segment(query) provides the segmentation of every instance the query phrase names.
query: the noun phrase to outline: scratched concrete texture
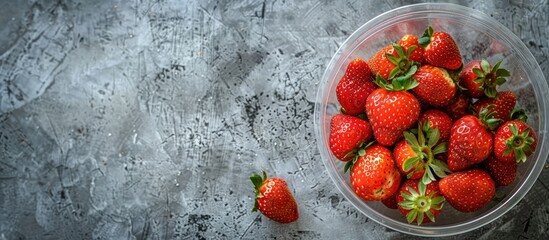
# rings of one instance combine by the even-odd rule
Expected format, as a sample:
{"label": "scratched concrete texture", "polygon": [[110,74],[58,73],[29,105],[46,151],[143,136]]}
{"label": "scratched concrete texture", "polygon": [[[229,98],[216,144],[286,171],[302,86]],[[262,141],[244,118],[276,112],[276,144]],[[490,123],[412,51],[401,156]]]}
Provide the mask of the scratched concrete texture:
{"label": "scratched concrete texture", "polygon": [[[359,212],[339,193],[322,164],[313,131],[313,111],[318,83],[325,67],[342,42],[357,28],[375,16],[390,9],[419,1],[292,1],[276,0],[254,1],[171,1],[167,0],[101,1],[94,0],[20,1],[2,0],[0,11],[0,229],[0,239],[394,239],[417,239],[384,227],[370,220]],[[518,35],[534,55],[545,75],[549,77],[549,5],[547,0],[481,1],[451,1],[472,7],[491,15]],[[546,167],[532,189],[520,203],[501,218],[479,229],[452,238],[460,239],[549,239],[549,168]],[[300,220],[286,225],[277,224],[252,211],[254,193],[248,175],[263,170],[287,180],[299,204]]]}

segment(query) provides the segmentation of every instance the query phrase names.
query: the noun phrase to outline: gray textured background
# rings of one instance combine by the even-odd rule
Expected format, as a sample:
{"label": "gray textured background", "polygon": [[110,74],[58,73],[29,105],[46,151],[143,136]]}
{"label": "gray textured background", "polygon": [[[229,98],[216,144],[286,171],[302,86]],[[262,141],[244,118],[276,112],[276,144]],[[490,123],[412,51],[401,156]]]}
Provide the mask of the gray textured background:
{"label": "gray textured background", "polygon": [[[348,239],[414,239],[374,223],[361,214],[337,192],[321,161],[313,131],[313,110],[318,82],[326,65],[341,43],[363,23],[383,12],[416,1],[274,1],[109,1],[4,1],[0,10],[0,232],[0,239],[201,239],[208,238],[240,239],[269,238],[294,239],[331,239],[341,237]],[[524,0],[520,1],[454,1],[491,15],[518,35],[533,53],[545,74],[549,77],[549,5],[547,0]],[[523,201],[494,223],[455,238],[460,239],[547,239],[549,228],[549,169],[547,164],[540,177]],[[251,211],[254,192],[247,176],[262,169],[286,179],[292,188],[300,208],[300,221],[287,225],[277,224]]]}

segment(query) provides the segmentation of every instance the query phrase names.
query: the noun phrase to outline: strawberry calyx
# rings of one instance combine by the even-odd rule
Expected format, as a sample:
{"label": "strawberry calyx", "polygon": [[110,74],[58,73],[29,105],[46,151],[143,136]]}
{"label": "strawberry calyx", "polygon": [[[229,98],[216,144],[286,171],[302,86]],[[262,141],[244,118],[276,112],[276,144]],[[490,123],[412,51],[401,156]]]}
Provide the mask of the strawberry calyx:
{"label": "strawberry calyx", "polygon": [[506,77],[510,77],[510,72],[507,70],[500,67],[502,60],[498,61],[492,68],[486,59],[482,59],[480,63],[480,68],[473,68],[472,71],[478,77],[474,81],[475,83],[480,84],[479,90],[482,90],[486,96],[491,98],[495,98],[497,94],[496,87],[497,86],[501,85],[506,82]]}
{"label": "strawberry calyx", "polygon": [[441,178],[447,177],[447,173],[451,173],[447,165],[444,161],[437,159],[436,156],[447,151],[447,142],[444,142],[437,144],[440,136],[440,132],[438,128],[431,128],[426,120],[424,124],[420,123],[417,130],[417,136],[410,131],[403,132],[406,143],[412,148],[416,155],[403,161],[403,170],[407,172],[414,168],[414,170],[407,174],[407,178],[411,177],[418,171],[424,170],[424,173],[421,179],[422,184],[428,184],[436,180],[434,174]]}
{"label": "strawberry calyx", "polygon": [[528,116],[527,118],[526,111],[523,109],[513,109],[510,114],[510,119],[513,120],[518,120],[523,122],[527,122]]}
{"label": "strawberry calyx", "polygon": [[418,86],[420,84],[414,79],[412,79],[413,73],[414,75],[418,68],[417,64],[413,64],[404,75],[396,77],[392,79],[391,84],[379,74],[377,74],[374,83],[381,88],[390,91],[404,91],[412,89]]}
{"label": "strawberry calyx", "polygon": [[256,196],[254,206],[252,210],[253,212],[257,211],[259,206],[258,203],[257,199],[260,198],[264,197],[263,196],[260,191],[260,189],[264,183],[267,179],[267,175],[265,171],[262,171],[262,176],[256,173],[255,173],[250,176],[250,180],[251,180],[254,186],[256,194],[254,195]]}
{"label": "strawberry calyx", "polygon": [[531,145],[535,142],[534,138],[530,136],[530,129],[526,128],[523,133],[519,133],[516,124],[509,124],[509,129],[512,134],[512,136],[505,141],[506,150],[503,152],[503,156],[506,156],[513,152],[517,163],[525,162],[527,158],[527,153],[532,153]]}
{"label": "strawberry calyx", "polygon": [[418,40],[418,44],[423,48],[427,47],[430,43],[431,42],[431,38],[434,32],[433,28],[430,25],[425,31],[423,35]]}
{"label": "strawberry calyx", "polygon": [[426,186],[422,181],[418,181],[418,188],[419,192],[408,186],[406,189],[409,193],[402,191],[400,194],[405,200],[399,203],[399,206],[409,211],[406,215],[407,223],[411,223],[415,220],[417,220],[417,224],[421,225],[425,216],[427,216],[431,222],[435,222],[435,217],[431,210],[432,209],[437,210],[441,210],[445,201],[445,197],[441,196],[434,197],[435,193],[436,192],[432,192],[428,195],[426,195]]}
{"label": "strawberry calyx", "polygon": [[410,61],[410,56],[413,51],[418,47],[416,46],[410,46],[406,51],[401,45],[397,44],[393,44],[393,48],[397,54],[397,56],[387,53],[385,53],[387,59],[396,66],[391,70],[388,77],[391,81],[394,77],[405,75],[409,72],[410,68],[414,65],[418,65],[419,64],[411,60]]}
{"label": "strawberry calyx", "polygon": [[496,112],[492,110],[495,106],[494,104],[490,104],[481,110],[479,114],[479,118],[481,122],[484,127],[490,130],[495,130],[501,120],[502,119],[494,118],[493,116]]}
{"label": "strawberry calyx", "polygon": [[350,169],[352,168],[354,164],[358,161],[358,158],[365,155],[366,153],[366,149],[374,143],[374,141],[370,141],[372,142],[366,143],[364,142],[360,143],[358,147],[354,149],[350,152],[346,154],[344,158],[346,158],[350,156],[353,156],[353,158],[346,163],[344,167],[344,173],[345,173]]}

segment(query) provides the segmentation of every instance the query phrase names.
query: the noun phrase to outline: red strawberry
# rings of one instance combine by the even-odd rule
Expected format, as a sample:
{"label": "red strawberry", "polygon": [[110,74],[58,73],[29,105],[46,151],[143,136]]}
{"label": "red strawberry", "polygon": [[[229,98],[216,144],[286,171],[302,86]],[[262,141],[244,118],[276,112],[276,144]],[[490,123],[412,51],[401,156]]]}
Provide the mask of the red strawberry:
{"label": "red strawberry", "polygon": [[488,204],[495,194],[495,183],[488,173],[479,169],[473,169],[454,173],[453,173],[444,178],[439,181],[439,187],[440,191],[448,203],[457,210],[463,212],[471,212],[479,210]]}
{"label": "red strawberry", "polygon": [[419,40],[420,46],[424,48],[423,58],[425,62],[433,66],[446,68],[447,69],[454,70],[459,69],[462,65],[462,58],[457,44],[450,34],[443,32],[434,32],[430,26],[425,32],[423,36]]}
{"label": "red strawberry", "polygon": [[[427,126],[420,123],[417,132],[417,137],[411,132],[406,131],[404,134],[405,140],[398,142],[394,148],[394,158],[399,170],[406,175],[408,179],[422,179],[423,184],[429,184],[430,182],[435,180],[435,174],[441,178],[445,177],[449,171],[446,163],[436,158],[436,155],[446,152],[447,148],[447,143],[438,144],[440,134],[438,129],[432,129]],[[425,136],[424,132],[429,134]]]}
{"label": "red strawberry", "polygon": [[344,110],[344,112],[350,115],[357,115],[364,112],[364,106],[367,98],[370,93],[378,87],[373,83],[370,69],[368,65],[364,60],[358,58],[350,62],[345,73],[345,74],[339,82],[336,88],[336,95],[339,102]]}
{"label": "red strawberry", "polygon": [[451,130],[453,123],[452,119],[445,113],[439,110],[432,109],[423,112],[419,118],[419,122],[427,126],[432,129],[438,128],[440,134],[439,139],[439,143],[443,142],[447,142],[449,139]]}
{"label": "red strawberry", "polygon": [[406,216],[408,223],[416,222],[419,226],[423,223],[435,222],[435,218],[439,215],[445,201],[445,199],[439,191],[438,182],[432,182],[426,185],[417,180],[406,180],[400,189],[399,194],[397,197],[398,207],[402,214]]}
{"label": "red strawberry", "polygon": [[480,119],[472,115],[468,115],[461,118],[454,123],[451,130],[450,139],[448,147],[448,166],[451,171],[456,171],[464,169],[481,162],[487,158],[492,151],[493,136],[490,130],[494,129],[499,120],[492,118],[493,112],[491,112],[490,107],[480,112]]}
{"label": "red strawberry", "polygon": [[382,204],[389,208],[394,209],[398,209],[397,197],[399,194],[398,190],[397,192],[396,192],[388,198],[381,200]]}
{"label": "red strawberry", "polygon": [[514,180],[516,176],[517,168],[517,164],[515,161],[507,162],[499,161],[494,155],[490,155],[484,162],[484,165],[487,171],[491,176],[494,180],[498,186],[506,186],[511,184]]}
{"label": "red strawberry", "polygon": [[329,143],[330,149],[336,158],[343,161],[348,161],[356,156],[357,148],[371,139],[372,135],[372,131],[369,123],[365,120],[356,117],[343,114],[337,114],[332,119],[330,123],[330,130]]}
{"label": "red strawberry", "polygon": [[283,179],[274,177],[268,178],[265,172],[263,172],[263,177],[257,174],[253,174],[250,178],[256,190],[256,199],[253,211],[257,211],[258,210],[271,220],[281,223],[289,223],[295,221],[299,218],[298,208],[297,204],[288,187],[287,183]]}
{"label": "red strawberry", "polygon": [[371,123],[375,138],[379,144],[386,146],[392,146],[397,140],[401,138],[403,132],[414,125],[419,117],[420,109],[418,100],[406,90],[417,86],[417,82],[410,82],[409,76],[394,78],[392,84],[387,84],[383,79],[379,78],[375,81],[383,88],[376,89],[368,98],[365,106],[367,115]]}
{"label": "red strawberry", "polygon": [[399,44],[399,45],[403,47],[406,52],[411,48],[409,47],[415,46],[415,47],[409,56],[409,60],[414,61],[418,63],[423,63],[423,48],[420,47],[418,41],[418,37],[410,34],[406,34],[400,39]]}
{"label": "red strawberry", "polygon": [[459,76],[461,85],[466,89],[465,93],[471,97],[476,98],[480,98],[484,96],[490,97],[492,98],[496,96],[496,86],[500,85],[506,82],[506,77],[510,76],[509,71],[499,68],[502,61],[497,62],[495,66],[491,67],[487,61],[483,59],[484,60],[474,60],[466,64],[463,68]]}
{"label": "red strawberry", "polygon": [[502,162],[525,162],[527,158],[536,150],[537,138],[533,129],[525,122],[517,120],[512,120],[507,122],[506,122],[497,129],[494,139],[494,154],[497,159]]}
{"label": "red strawberry", "polygon": [[453,100],[446,106],[445,105],[443,109],[452,119],[456,120],[468,114],[468,110],[471,103],[471,98],[465,94],[457,93]]}
{"label": "red strawberry", "polygon": [[474,108],[476,112],[480,112],[483,109],[490,105],[494,105],[495,106],[492,111],[494,111],[494,117],[500,119],[500,123],[509,121],[512,112],[515,106],[516,102],[516,96],[513,92],[507,91],[498,92],[494,98],[485,97],[480,99],[473,104],[473,108]]}
{"label": "red strawberry", "polygon": [[357,195],[364,200],[369,201],[376,201],[388,198],[395,193],[400,185],[401,177],[394,165],[394,160],[391,151],[381,145],[375,144],[374,145],[367,147],[364,152],[359,153],[360,155],[356,162],[352,165],[351,170],[350,179],[352,187]]}
{"label": "red strawberry", "polygon": [[448,73],[445,69],[428,65],[422,65],[412,77],[420,84],[411,91],[417,96],[419,100],[426,102],[433,106],[443,106],[447,105],[452,101],[456,91],[456,86]]}
{"label": "red strawberry", "polygon": [[385,47],[378,51],[372,58],[368,60],[368,65],[374,75],[380,75],[383,79],[391,80],[395,77],[407,74],[414,62],[409,58],[411,54],[417,47],[413,45],[405,49],[401,46],[397,44],[393,44]]}

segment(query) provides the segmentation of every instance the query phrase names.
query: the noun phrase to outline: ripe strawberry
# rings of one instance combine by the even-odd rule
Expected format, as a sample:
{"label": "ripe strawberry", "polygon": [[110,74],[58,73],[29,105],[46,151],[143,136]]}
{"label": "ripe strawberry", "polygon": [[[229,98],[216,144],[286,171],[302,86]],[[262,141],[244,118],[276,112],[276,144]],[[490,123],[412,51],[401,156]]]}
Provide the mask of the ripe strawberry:
{"label": "ripe strawberry", "polygon": [[271,220],[281,223],[289,223],[295,221],[299,218],[298,208],[297,204],[288,187],[287,183],[283,179],[274,177],[268,178],[265,172],[263,170],[263,177],[257,174],[253,174],[250,178],[256,190],[256,199],[254,207],[252,211],[256,211],[258,210]]}
{"label": "ripe strawberry", "polygon": [[418,37],[410,34],[406,34],[400,39],[399,44],[399,45],[403,47],[406,52],[413,46],[416,48],[412,50],[410,56],[409,54],[409,59],[410,61],[414,61],[420,64],[424,63],[423,62],[423,53],[424,49],[419,46]]}
{"label": "ripe strawberry", "polygon": [[463,212],[471,212],[479,210],[488,204],[495,194],[495,183],[488,173],[479,169],[473,169],[454,173],[453,173],[444,178],[439,181],[439,188],[441,193],[449,204],[457,210]]}
{"label": "ripe strawberry", "polygon": [[410,75],[394,78],[391,84],[387,84],[385,80],[379,77],[375,82],[383,88],[376,89],[368,98],[365,106],[367,115],[370,121],[375,138],[379,144],[386,146],[392,146],[397,140],[401,138],[403,132],[414,125],[419,117],[420,109],[418,100],[406,90],[417,86],[417,82],[409,80]]}
{"label": "ripe strawberry", "polygon": [[390,81],[395,77],[407,74],[414,62],[410,58],[411,53],[417,48],[417,45],[412,45],[405,49],[401,46],[397,44],[393,44],[385,47],[378,51],[372,58],[368,60],[368,65],[372,71],[373,75],[380,75],[381,77]]}
{"label": "ripe strawberry", "polygon": [[445,105],[443,109],[452,119],[456,120],[468,114],[468,110],[471,103],[471,99],[470,97],[466,95],[461,93],[457,93],[452,101],[446,106]]}
{"label": "ripe strawberry", "polygon": [[439,190],[438,183],[434,181],[426,185],[418,180],[406,180],[400,189],[399,194],[397,197],[398,207],[402,214],[406,216],[408,223],[416,222],[419,226],[423,223],[435,222],[435,218],[439,215],[445,201],[445,198],[441,194]]}
{"label": "ripe strawberry", "polygon": [[[398,190],[397,192],[396,192],[388,198],[381,200],[382,204],[389,208],[394,209],[398,209],[397,197],[399,194]],[[400,189],[399,187],[398,189]]]}
{"label": "ripe strawberry", "polygon": [[494,117],[500,119],[500,123],[506,122],[510,120],[511,114],[515,106],[516,102],[516,97],[514,93],[509,91],[501,91],[503,92],[498,92],[494,98],[485,97],[480,99],[473,104],[473,107],[476,112],[480,112],[483,109],[490,105],[494,105],[493,112],[494,110]]}
{"label": "ripe strawberry", "polygon": [[496,86],[500,85],[506,82],[506,77],[510,76],[510,72],[507,70],[499,68],[502,61],[497,62],[492,68],[487,60],[474,60],[466,64],[463,68],[459,76],[460,80],[460,85],[467,89],[466,94],[474,98],[480,98],[484,96],[492,98],[496,96]]}
{"label": "ripe strawberry", "polygon": [[330,125],[329,147],[335,157],[342,161],[348,161],[356,156],[357,148],[371,139],[372,135],[371,125],[365,120],[356,117],[343,114],[337,114],[332,119]]}
{"label": "ripe strawberry", "polygon": [[494,154],[497,159],[502,162],[525,162],[527,158],[536,150],[537,138],[533,129],[525,122],[517,120],[512,120],[507,122],[506,122],[497,129],[494,139]]}
{"label": "ripe strawberry", "polygon": [[[406,131],[404,134],[405,140],[398,142],[394,148],[394,155],[395,161],[401,173],[405,174],[408,179],[421,179],[424,184],[428,184],[432,181],[436,180],[434,176],[433,171],[438,177],[442,178],[446,176],[446,173],[450,173],[446,164],[434,156],[446,152],[447,148],[447,144],[446,142],[438,144],[440,134],[438,128],[432,129],[427,126],[420,123],[417,132],[417,137],[411,132]],[[428,133],[426,137],[424,133]]]}
{"label": "ripe strawberry", "polygon": [[468,115],[461,118],[454,123],[451,130],[450,139],[448,147],[448,166],[451,171],[456,171],[464,169],[481,162],[487,158],[492,151],[493,137],[491,132],[499,120],[492,118],[493,114],[490,106],[480,113],[480,119],[472,115]]}
{"label": "ripe strawberry", "polygon": [[446,68],[447,69],[454,70],[459,69],[462,65],[462,58],[457,44],[450,34],[443,32],[434,32],[432,28],[428,27],[425,32],[423,36],[418,40],[420,45],[424,50],[423,58],[425,62],[433,66]]}
{"label": "ripe strawberry", "polygon": [[448,73],[445,69],[436,67],[429,65],[422,65],[413,76],[412,78],[416,80],[420,84],[411,91],[417,96],[419,100],[426,102],[433,106],[443,106],[447,105],[452,101],[454,96],[456,92],[456,86]]}
{"label": "ripe strawberry", "polygon": [[357,115],[364,112],[364,106],[367,98],[370,93],[378,87],[373,83],[370,69],[368,65],[364,60],[358,58],[350,62],[345,73],[345,74],[339,82],[336,88],[336,95],[338,100],[345,112],[350,115]]}
{"label": "ripe strawberry", "polygon": [[432,129],[438,128],[440,134],[438,143],[447,142],[449,139],[451,130],[453,123],[452,119],[447,114],[442,111],[434,109],[423,111],[419,118],[419,122],[428,127]]}
{"label": "ripe strawberry", "polygon": [[514,180],[516,176],[517,168],[517,164],[515,161],[507,162],[501,161],[496,158],[492,153],[484,162],[484,166],[487,171],[491,176],[495,182],[499,186],[507,186],[511,184]]}
{"label": "ripe strawberry", "polygon": [[401,177],[394,165],[394,160],[391,151],[384,147],[378,144],[375,144],[366,148],[365,151],[361,151],[358,158],[351,168],[350,179],[352,187],[357,195],[364,200],[369,201],[376,201],[388,198],[397,191],[401,181]]}

